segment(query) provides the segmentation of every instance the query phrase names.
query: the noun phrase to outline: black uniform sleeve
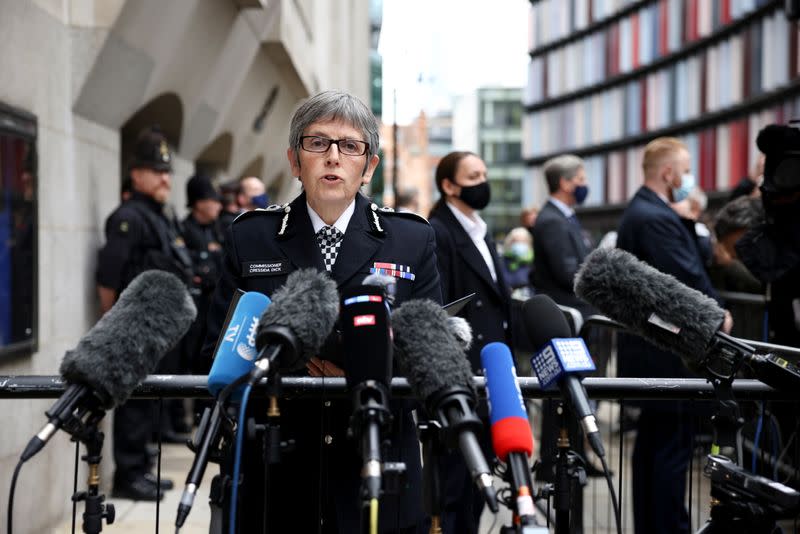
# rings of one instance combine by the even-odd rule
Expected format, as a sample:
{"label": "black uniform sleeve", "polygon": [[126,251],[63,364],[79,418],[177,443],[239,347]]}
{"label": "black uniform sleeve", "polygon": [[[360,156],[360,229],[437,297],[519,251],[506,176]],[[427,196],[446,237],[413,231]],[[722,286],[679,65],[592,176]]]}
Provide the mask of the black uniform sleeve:
{"label": "black uniform sleeve", "polygon": [[213,352],[234,293],[240,285],[240,274],[238,258],[233,237],[233,226],[229,226],[226,232],[224,247],[224,258],[222,264],[221,274],[216,286],[208,311],[206,336],[201,351],[201,358],[205,361],[211,361],[213,357]]}
{"label": "black uniform sleeve", "polygon": [[440,274],[437,268],[437,263],[436,244],[434,231],[432,227],[426,225],[424,228],[425,236],[425,245],[418,263],[417,277],[412,294],[412,298],[428,298],[442,305],[442,293],[440,283]]}
{"label": "black uniform sleeve", "polygon": [[430,222],[435,234],[435,254],[440,281],[441,295],[445,302],[451,302],[454,298],[455,291],[453,285],[453,259],[455,252],[447,228],[436,219],[432,219]]}
{"label": "black uniform sleeve", "polygon": [[141,243],[143,236],[143,221],[130,210],[120,209],[110,215],[106,223],[106,244],[99,250],[96,278],[96,284],[119,291],[126,271],[130,266],[134,251]]}

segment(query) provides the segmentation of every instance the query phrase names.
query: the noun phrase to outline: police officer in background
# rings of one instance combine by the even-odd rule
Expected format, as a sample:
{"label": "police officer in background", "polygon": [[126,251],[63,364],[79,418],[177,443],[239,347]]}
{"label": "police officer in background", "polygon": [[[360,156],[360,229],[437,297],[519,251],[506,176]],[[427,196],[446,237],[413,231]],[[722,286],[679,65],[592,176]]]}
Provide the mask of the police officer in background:
{"label": "police officer in background", "polygon": [[[172,155],[165,136],[158,128],[153,127],[140,132],[129,169],[132,190],[130,198],[122,203],[108,218],[105,225],[106,243],[99,252],[96,279],[101,309],[104,314],[113,306],[120,294],[137,275],[146,270],[157,269],[171,272],[190,285],[192,276],[191,261],[179,233],[176,221],[163,213],[170,193]],[[116,467],[113,492],[115,497],[149,501],[156,501],[161,495],[155,478],[150,472],[152,462],[147,450],[147,444],[154,430],[154,407],[152,401],[130,400],[115,409],[113,451]],[[174,348],[162,361],[173,361],[179,357]],[[162,479],[160,489],[170,489],[173,482]]]}
{"label": "police officer in background", "polygon": [[187,204],[191,211],[182,224],[183,236],[192,260],[194,271],[192,294],[198,313],[197,317],[187,335],[188,369],[194,374],[208,374],[212,361],[200,358],[200,351],[205,336],[207,312],[222,264],[222,251],[223,233],[219,218],[222,207],[221,197],[208,176],[196,173],[187,183]]}
{"label": "police officer in background", "polygon": [[[397,264],[396,306],[409,299],[426,298],[441,302],[432,227],[418,215],[381,210],[358,191],[362,185],[369,184],[378,162],[378,122],[367,106],[355,97],[343,92],[329,91],[312,96],[297,109],[291,121],[288,157],[292,172],[302,182],[303,192],[288,205],[243,213],[233,222],[226,237],[223,270],[210,308],[205,351],[212,351],[235,290],[258,291],[270,296],[284,284],[291,271],[311,267],[330,276],[341,290],[358,286],[376,265],[386,263]],[[271,468],[269,476],[280,489],[270,493],[267,512],[269,532],[302,532],[351,533],[360,531],[360,473],[362,465],[355,442],[346,437],[351,406],[349,401],[316,399],[281,399],[281,435],[295,441],[294,451],[282,453],[280,464]],[[387,461],[405,461],[407,486],[399,495],[384,495],[380,502],[380,527],[382,532],[416,532],[423,521],[419,443],[409,406],[393,406],[392,445],[385,457]],[[259,441],[247,441],[244,450],[239,532],[261,532],[263,497],[263,460]],[[343,362],[324,350],[308,364],[307,373],[315,377],[344,376]],[[266,262],[281,266],[273,273],[250,270],[248,266]]]}

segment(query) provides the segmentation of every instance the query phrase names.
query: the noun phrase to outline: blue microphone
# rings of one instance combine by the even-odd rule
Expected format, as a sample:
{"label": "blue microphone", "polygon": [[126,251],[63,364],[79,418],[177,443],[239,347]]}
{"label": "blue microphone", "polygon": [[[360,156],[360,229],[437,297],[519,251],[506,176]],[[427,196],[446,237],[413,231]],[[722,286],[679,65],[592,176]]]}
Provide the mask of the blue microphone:
{"label": "blue microphone", "polygon": [[508,472],[512,486],[516,514],[522,525],[535,525],[535,510],[532,495],[533,488],[527,461],[533,452],[534,446],[532,432],[517,379],[516,371],[509,346],[500,342],[492,342],[482,348],[480,355],[486,381],[487,400],[489,404],[492,444],[497,457],[509,466]]}
{"label": "blue microphone", "polygon": [[533,369],[543,389],[550,389],[557,385],[561,391],[562,397],[568,401],[582,425],[585,434],[594,452],[602,459],[605,454],[604,449],[595,418],[585,390],[581,382],[581,374],[595,370],[595,366],[583,339],[571,337],[571,330],[563,314],[554,301],[545,295],[536,295],[523,304],[523,320],[534,347],[539,347],[538,352],[530,359]]}
{"label": "blue microphone", "polygon": [[[240,296],[222,329],[223,335],[218,342],[212,367],[208,376],[208,389],[216,398],[226,386],[243,376],[249,376],[254,367],[258,352],[255,345],[256,331],[261,316],[271,301],[266,295],[256,292],[246,292]],[[176,527],[180,528],[188,516],[208,462],[212,449],[218,446],[221,425],[223,418],[221,402],[216,402],[209,417],[207,407],[197,431],[197,449],[193,463],[187,476],[185,488],[180,501],[176,518]],[[244,383],[230,394],[231,401],[240,401],[245,387]]]}
{"label": "blue microphone", "polygon": [[[246,292],[239,299],[229,321],[225,325],[223,329],[224,334],[219,341],[212,366],[208,376],[208,390],[213,396],[217,397],[222,389],[238,378],[252,371],[258,352],[256,348],[256,333],[259,320],[271,301],[266,295],[256,292]],[[244,388],[243,384],[231,394],[231,400],[236,401],[240,400]]]}

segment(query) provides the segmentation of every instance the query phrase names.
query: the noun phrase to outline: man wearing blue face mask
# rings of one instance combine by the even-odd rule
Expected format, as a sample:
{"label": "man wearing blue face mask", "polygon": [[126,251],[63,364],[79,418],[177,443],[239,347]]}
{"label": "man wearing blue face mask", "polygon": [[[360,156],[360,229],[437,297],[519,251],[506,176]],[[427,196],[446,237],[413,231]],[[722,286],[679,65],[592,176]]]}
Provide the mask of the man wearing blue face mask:
{"label": "man wearing blue face mask", "polygon": [[253,176],[249,176],[241,179],[239,185],[239,190],[237,196],[237,202],[242,212],[251,211],[255,209],[265,209],[268,205],[268,197],[266,193],[266,188],[264,183],[260,178]]}
{"label": "man wearing blue face mask", "polygon": [[[673,276],[684,284],[713,298],[718,298],[707,273],[694,235],[682,221],[673,204],[687,182],[691,167],[691,157],[686,145],[677,138],[662,137],[653,140],[645,147],[642,162],[644,182],[626,208],[619,224],[617,246],[662,272]],[[689,532],[689,517],[685,505],[686,475],[692,451],[692,408],[686,400],[638,401],[641,411],[637,424],[637,435],[632,458],[632,482],[634,534],[669,534]],[[653,346],[638,337],[620,333],[618,337],[618,376],[625,377],[685,378],[693,376],[677,356]],[[731,315],[727,313],[721,330],[728,333],[732,326]]]}
{"label": "man wearing blue face mask", "polygon": [[[575,155],[565,154],[553,158],[545,162],[543,172],[550,195],[540,211],[533,228],[534,252],[534,265],[532,273],[532,283],[536,292],[550,296],[557,304],[577,309],[584,317],[597,313],[590,305],[574,295],[573,284],[575,274],[591,248],[592,244],[577,218],[574,207],[584,203],[589,193],[585,168],[583,160]],[[555,403],[545,402],[540,432],[541,440],[541,467],[539,478],[549,482],[554,482],[554,475],[558,429]],[[575,491],[572,500],[572,519],[578,530],[582,524],[582,491]],[[604,374],[606,360],[604,352],[597,349],[598,340],[590,339],[592,354],[595,358],[599,374]],[[576,425],[572,424],[569,429],[571,446],[579,453],[583,452],[583,441]],[[586,470],[591,474],[596,474],[596,470],[590,467]]]}
{"label": "man wearing blue face mask", "polygon": [[592,244],[578,221],[574,208],[585,201],[589,192],[583,160],[577,156],[565,154],[546,161],[543,170],[550,196],[542,208],[533,227],[534,253],[533,285],[537,292],[550,296],[556,303],[576,308],[584,315],[594,313],[593,309],[586,303],[574,295],[573,282],[576,271],[592,247]]}

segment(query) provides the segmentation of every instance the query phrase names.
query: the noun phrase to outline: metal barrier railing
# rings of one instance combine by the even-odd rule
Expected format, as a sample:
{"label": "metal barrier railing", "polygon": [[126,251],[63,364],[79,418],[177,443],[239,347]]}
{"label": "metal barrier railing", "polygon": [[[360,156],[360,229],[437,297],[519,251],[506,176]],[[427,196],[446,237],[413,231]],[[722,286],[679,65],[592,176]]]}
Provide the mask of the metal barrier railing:
{"label": "metal barrier railing", "polygon": [[[661,400],[668,399],[691,400],[714,400],[714,389],[705,379],[637,378],[596,378],[588,377],[582,380],[589,396],[596,400]],[[207,388],[207,377],[203,375],[150,375],[133,392],[130,398],[193,398],[197,399],[212,398]],[[65,391],[65,384],[59,375],[0,375],[0,399],[10,399],[57,398]],[[281,377],[281,390],[283,395],[293,397],[315,397],[325,392],[326,397],[345,397],[348,392],[344,378]],[[799,400],[796,392],[776,390],[757,380],[749,379],[741,379],[733,381],[733,391],[739,400]],[[530,399],[557,398],[561,395],[558,390],[542,390],[536,378],[520,377],[518,381],[523,396]],[[414,394],[406,378],[394,378],[391,383],[391,395],[395,398],[413,398]],[[481,377],[474,377],[473,382],[480,396],[485,398],[485,380]],[[262,382],[253,389],[253,396],[266,395],[266,381]]]}
{"label": "metal barrier railing", "polygon": [[[615,401],[607,404],[606,411],[612,415],[600,429],[607,444],[609,464],[614,473],[623,515],[622,523],[624,532],[631,532],[629,451],[633,437],[618,427],[612,430],[615,420],[620,421],[625,406],[632,400],[684,399],[702,405],[714,400],[714,389],[703,379],[602,378],[588,377],[582,380],[591,399],[599,401]],[[132,393],[131,398],[155,399],[166,398],[212,398],[207,389],[207,377],[203,375],[151,375]],[[60,376],[32,376],[10,375],[0,377],[0,399],[58,398],[64,391],[66,386]],[[704,522],[708,513],[709,482],[701,475],[700,463],[708,452],[708,442],[700,431],[700,440],[694,444],[695,452],[690,466],[689,507],[694,530]],[[588,496],[584,503],[584,532],[605,533],[614,531],[613,516],[607,497],[604,480],[598,478],[590,479],[585,491]],[[326,398],[346,397],[347,393],[345,378],[281,377],[282,396],[318,398],[324,392]],[[737,400],[744,401],[797,402],[797,393],[776,390],[756,380],[742,379],[733,381],[733,390]],[[557,390],[542,390],[535,378],[519,378],[520,389],[526,399],[552,399],[560,396]],[[775,465],[783,478],[797,473],[792,466],[797,464],[797,457],[791,460],[771,457],[764,461],[769,465]],[[391,385],[391,396],[398,398],[414,398],[413,392],[405,378],[394,378]],[[480,396],[485,396],[485,380],[481,377],[474,377],[474,384]],[[268,391],[264,382],[253,389],[253,396],[265,396]],[[591,318],[586,324],[597,322],[598,318]]]}

